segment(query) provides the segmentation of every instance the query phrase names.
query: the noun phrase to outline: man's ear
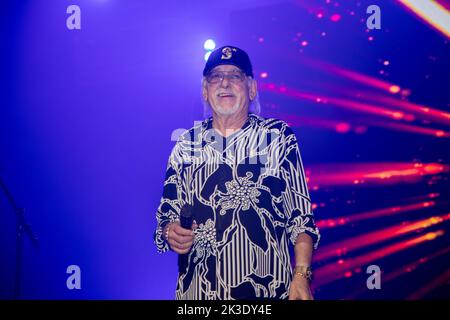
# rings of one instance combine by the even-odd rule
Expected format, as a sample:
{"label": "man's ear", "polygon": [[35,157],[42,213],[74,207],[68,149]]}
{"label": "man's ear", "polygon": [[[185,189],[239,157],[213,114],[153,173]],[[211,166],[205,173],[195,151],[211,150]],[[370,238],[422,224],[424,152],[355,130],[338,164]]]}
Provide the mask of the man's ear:
{"label": "man's ear", "polygon": [[252,78],[250,83],[249,90],[249,96],[251,101],[255,99],[257,91],[257,81]]}

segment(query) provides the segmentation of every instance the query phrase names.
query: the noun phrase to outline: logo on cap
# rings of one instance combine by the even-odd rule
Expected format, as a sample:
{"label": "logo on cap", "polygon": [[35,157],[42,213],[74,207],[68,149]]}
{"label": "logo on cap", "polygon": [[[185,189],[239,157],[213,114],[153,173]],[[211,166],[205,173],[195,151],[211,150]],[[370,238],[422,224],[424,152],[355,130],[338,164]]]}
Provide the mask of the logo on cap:
{"label": "logo on cap", "polygon": [[235,48],[226,47],[222,49],[222,53],[223,53],[221,57],[222,60],[226,60],[231,59],[232,55],[232,51],[237,52],[237,49]]}

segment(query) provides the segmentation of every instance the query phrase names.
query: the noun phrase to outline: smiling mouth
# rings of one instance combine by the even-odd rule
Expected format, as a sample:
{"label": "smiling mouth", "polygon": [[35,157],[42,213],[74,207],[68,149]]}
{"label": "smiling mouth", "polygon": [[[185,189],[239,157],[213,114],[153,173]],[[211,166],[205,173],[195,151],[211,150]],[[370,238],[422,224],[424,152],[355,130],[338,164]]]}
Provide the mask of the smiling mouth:
{"label": "smiling mouth", "polygon": [[229,98],[234,97],[234,95],[229,93],[219,93],[217,96],[221,98]]}

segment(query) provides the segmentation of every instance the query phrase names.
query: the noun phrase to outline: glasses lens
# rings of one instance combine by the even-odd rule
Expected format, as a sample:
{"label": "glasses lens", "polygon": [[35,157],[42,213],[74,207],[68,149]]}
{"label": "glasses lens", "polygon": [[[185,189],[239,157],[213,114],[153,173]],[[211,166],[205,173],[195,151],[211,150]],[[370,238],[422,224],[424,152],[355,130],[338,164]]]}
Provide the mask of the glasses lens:
{"label": "glasses lens", "polygon": [[243,73],[239,71],[233,71],[228,73],[224,72],[213,72],[206,76],[207,83],[216,84],[220,82],[225,78],[232,83],[236,84],[241,83],[244,79],[245,78]]}
{"label": "glasses lens", "polygon": [[209,83],[213,83],[214,84],[220,82],[223,78],[223,74],[217,72],[213,72],[213,73],[208,74],[206,79]]}
{"label": "glasses lens", "polygon": [[231,81],[237,83],[242,82],[244,78],[244,75],[240,72],[235,72],[229,75],[230,82]]}

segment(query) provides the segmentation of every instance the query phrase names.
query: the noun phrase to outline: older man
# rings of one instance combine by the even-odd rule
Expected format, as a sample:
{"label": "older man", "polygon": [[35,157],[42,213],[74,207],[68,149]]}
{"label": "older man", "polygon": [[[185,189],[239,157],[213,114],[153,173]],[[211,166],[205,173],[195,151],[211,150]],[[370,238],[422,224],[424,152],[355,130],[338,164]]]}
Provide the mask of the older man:
{"label": "older man", "polygon": [[[179,271],[176,293],[176,299],[312,299],[309,283],[311,279],[311,259],[313,247],[317,247],[320,236],[315,224],[304,171],[295,134],[284,121],[273,119],[265,119],[252,112],[251,107],[257,104],[257,86],[249,57],[243,50],[233,46],[225,46],[212,52],[204,68],[202,90],[203,98],[211,110],[212,116],[181,135],[170,155],[161,203],[157,212],[157,228],[154,239],[159,253],[170,249],[179,254]],[[184,228],[179,224],[180,212],[187,212],[193,215],[194,221],[191,227]]]}

